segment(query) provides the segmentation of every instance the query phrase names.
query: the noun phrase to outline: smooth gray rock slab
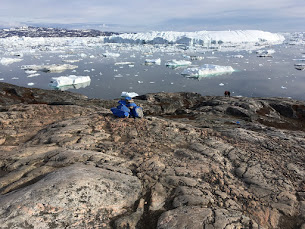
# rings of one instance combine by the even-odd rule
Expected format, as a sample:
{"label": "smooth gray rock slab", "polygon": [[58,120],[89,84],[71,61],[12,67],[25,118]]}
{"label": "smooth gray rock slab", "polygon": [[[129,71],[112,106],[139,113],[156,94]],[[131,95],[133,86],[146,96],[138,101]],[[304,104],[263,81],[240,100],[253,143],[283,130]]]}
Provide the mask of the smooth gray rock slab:
{"label": "smooth gray rock slab", "polygon": [[182,207],[172,210],[168,211],[162,214],[158,221],[157,229],[176,229],[189,228],[196,229],[209,228],[213,229],[234,228],[258,228],[257,223],[253,221],[246,216],[244,216],[241,212],[237,211],[222,209],[203,208],[197,207]]}
{"label": "smooth gray rock slab", "polygon": [[4,196],[0,198],[0,222],[1,228],[77,228],[102,227],[109,228],[109,222],[112,217],[122,214],[126,212],[125,208],[131,207],[138,198],[141,191],[141,182],[135,177],[99,168],[78,164],[60,169],[55,172],[49,174],[39,181],[34,184]]}

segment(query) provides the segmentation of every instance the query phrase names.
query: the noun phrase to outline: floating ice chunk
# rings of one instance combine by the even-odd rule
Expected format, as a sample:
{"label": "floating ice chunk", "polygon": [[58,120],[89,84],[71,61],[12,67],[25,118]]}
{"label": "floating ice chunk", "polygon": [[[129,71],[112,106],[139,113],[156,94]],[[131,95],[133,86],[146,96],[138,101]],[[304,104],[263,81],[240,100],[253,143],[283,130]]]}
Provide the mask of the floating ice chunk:
{"label": "floating ice chunk", "polygon": [[128,97],[132,98],[140,95],[136,94],[138,93],[132,92],[127,92],[123,91],[121,94],[121,97]]}
{"label": "floating ice chunk", "polygon": [[197,67],[191,68],[187,68],[180,74],[185,75],[188,77],[196,77],[214,75],[219,75],[227,73],[231,73],[235,71],[234,70],[231,66],[223,66],[208,64],[206,64],[198,68]]}
{"label": "floating ice chunk", "polygon": [[142,81],[138,81],[139,84],[142,84],[144,82]]}
{"label": "floating ice chunk", "polygon": [[19,62],[23,60],[24,59],[16,58],[2,58],[0,61],[1,64],[6,66],[16,62]]}
{"label": "floating ice chunk", "polygon": [[149,83],[154,84],[156,82],[151,81],[153,82],[149,82]]}
{"label": "floating ice chunk", "polygon": [[26,70],[25,73],[28,74],[33,74],[37,73],[37,71],[31,70]]}
{"label": "floating ice chunk", "polygon": [[70,63],[75,63],[81,61],[79,60],[63,60],[63,62]]}
{"label": "floating ice chunk", "polygon": [[256,51],[258,57],[272,57],[272,54],[275,53],[275,50],[271,49],[267,50],[260,50]]}
{"label": "floating ice chunk", "polygon": [[114,58],[121,56],[120,55],[119,53],[115,53],[108,52],[101,54],[105,57],[109,57]]}
{"label": "floating ice chunk", "polygon": [[293,59],[294,61],[305,62],[305,59]]}
{"label": "floating ice chunk", "polygon": [[161,63],[161,59],[159,58],[157,59],[147,59],[145,60],[145,64],[155,64],[160,65]]}
{"label": "floating ice chunk", "polygon": [[119,74],[118,74],[113,77],[118,78],[120,78],[124,76],[120,74]]}
{"label": "floating ice chunk", "polygon": [[31,82],[26,85],[30,86],[33,86],[34,84],[35,83]]}
{"label": "floating ice chunk", "polygon": [[287,89],[287,87],[283,86],[281,86],[281,89]]}
{"label": "floating ice chunk", "polygon": [[20,79],[18,77],[14,77],[11,79],[15,80]]}
{"label": "floating ice chunk", "polygon": [[182,55],[184,58],[192,60],[201,60],[205,58],[202,56],[194,56]]}
{"label": "floating ice chunk", "polygon": [[79,55],[83,58],[86,58],[88,56],[86,54],[82,53]]}
{"label": "floating ice chunk", "polygon": [[172,67],[185,66],[191,65],[193,63],[190,61],[182,60],[178,60],[174,59],[174,60],[167,62],[165,65],[169,67]]}
{"label": "floating ice chunk", "polygon": [[3,81],[4,79],[5,78],[0,78],[0,81]]}
{"label": "floating ice chunk", "polygon": [[305,70],[305,63],[302,63],[298,64],[294,64],[294,65],[297,70],[301,70],[301,71]]}
{"label": "floating ice chunk", "polygon": [[233,58],[244,58],[244,56],[242,55],[232,55]]}
{"label": "floating ice chunk", "polygon": [[41,75],[38,73],[34,73],[36,74],[31,74],[26,77],[30,78],[35,77]]}
{"label": "floating ice chunk", "polygon": [[115,63],[115,65],[132,65],[135,63],[133,62],[119,62]]}
{"label": "floating ice chunk", "polygon": [[222,83],[220,83],[219,86],[224,86],[224,84]]}
{"label": "floating ice chunk", "polygon": [[90,85],[91,81],[86,81],[88,82],[81,83],[70,85],[66,85],[59,87],[55,87],[55,89],[63,91],[70,89],[75,89],[84,88]]}
{"label": "floating ice chunk", "polygon": [[79,67],[75,65],[65,64],[61,65],[57,64],[53,64],[51,65],[25,65],[21,66],[21,69],[28,70],[40,71],[47,72],[56,73],[60,73],[68,69],[74,69]]}
{"label": "floating ice chunk", "polygon": [[59,88],[64,86],[73,85],[79,84],[86,83],[90,82],[91,80],[89,76],[83,76],[69,75],[71,76],[67,76],[53,77],[49,85],[51,87]]}
{"label": "floating ice chunk", "polygon": [[135,66],[133,65],[127,65],[131,68],[133,68]]}

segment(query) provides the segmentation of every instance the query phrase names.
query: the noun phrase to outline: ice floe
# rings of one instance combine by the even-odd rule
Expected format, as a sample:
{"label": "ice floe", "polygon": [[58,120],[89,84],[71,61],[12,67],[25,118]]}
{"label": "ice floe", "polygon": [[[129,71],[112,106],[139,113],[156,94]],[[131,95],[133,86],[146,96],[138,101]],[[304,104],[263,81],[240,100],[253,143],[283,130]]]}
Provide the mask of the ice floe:
{"label": "ice floe", "polygon": [[57,88],[65,86],[74,85],[85,83],[87,83],[91,81],[90,77],[88,76],[81,76],[71,75],[69,76],[52,77],[51,83],[50,81],[49,85],[50,87],[54,87]]}
{"label": "ice floe", "polygon": [[114,64],[116,65],[134,65],[134,62],[118,62],[116,63]]}
{"label": "ice floe", "polygon": [[119,53],[115,53],[108,52],[101,54],[105,57],[116,58],[120,56],[120,54]]}
{"label": "ice floe", "polygon": [[305,63],[300,63],[298,64],[294,64],[295,68],[298,70],[304,71],[305,69]]}
{"label": "ice floe", "polygon": [[16,62],[19,62],[23,60],[24,59],[18,58],[1,58],[0,61],[1,64],[6,66]]}
{"label": "ice floe", "polygon": [[76,59],[78,60],[63,60],[63,62],[70,63],[76,63],[80,61],[81,60]]}
{"label": "ice floe", "polygon": [[242,55],[232,55],[233,58],[244,58],[244,56]]}
{"label": "ice floe", "polygon": [[35,74],[30,74],[26,77],[30,78],[35,77],[41,75],[38,73],[33,73]]}
{"label": "ice floe", "polygon": [[145,60],[145,64],[149,64],[147,65],[152,64],[160,65],[161,63],[161,59],[159,58],[157,59],[147,59]]}
{"label": "ice floe", "polygon": [[193,63],[190,61],[182,60],[178,60],[174,59],[170,61],[168,63],[167,61],[165,65],[169,67],[173,67],[174,69],[174,67],[185,66],[191,65]]}
{"label": "ice floe", "polygon": [[70,69],[70,70],[78,68],[79,67],[75,65],[65,64],[62,65],[58,64],[53,64],[51,65],[25,65],[21,66],[21,69],[23,69],[27,71],[29,70],[32,71],[38,71],[47,72],[56,73],[60,73],[66,70]]}
{"label": "ice floe", "polygon": [[203,76],[215,75],[219,75],[227,73],[231,73],[235,71],[234,70],[231,66],[224,66],[208,64],[204,64],[203,66],[199,67],[188,68],[184,70],[183,71],[181,74],[186,76],[189,77],[195,77],[197,78]]}
{"label": "ice floe", "polygon": [[272,54],[276,53],[275,52],[275,50],[271,49],[267,50],[260,50],[256,51],[258,57],[272,57]]}

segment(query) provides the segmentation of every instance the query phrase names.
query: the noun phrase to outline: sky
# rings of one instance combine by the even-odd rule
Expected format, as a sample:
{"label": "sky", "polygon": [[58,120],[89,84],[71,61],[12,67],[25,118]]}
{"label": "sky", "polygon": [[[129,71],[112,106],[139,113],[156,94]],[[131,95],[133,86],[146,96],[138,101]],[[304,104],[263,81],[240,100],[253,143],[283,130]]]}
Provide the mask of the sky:
{"label": "sky", "polygon": [[167,31],[228,30],[245,29],[257,29],[274,32],[282,32],[305,31],[305,0],[207,0],[25,0],[0,0],[0,27],[5,28],[27,25],[72,28],[93,28],[105,31],[128,32],[141,32],[154,30]]}

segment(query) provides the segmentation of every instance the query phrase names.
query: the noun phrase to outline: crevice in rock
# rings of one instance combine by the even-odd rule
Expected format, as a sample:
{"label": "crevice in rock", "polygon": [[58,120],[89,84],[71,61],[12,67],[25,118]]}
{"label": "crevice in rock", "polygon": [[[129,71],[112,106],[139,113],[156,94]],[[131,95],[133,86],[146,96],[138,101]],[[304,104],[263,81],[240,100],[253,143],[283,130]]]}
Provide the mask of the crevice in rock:
{"label": "crevice in rock", "polygon": [[301,229],[302,224],[304,224],[305,222],[304,216],[303,219],[301,215],[296,215],[292,216],[282,215],[280,218],[278,226],[279,229]]}
{"label": "crevice in rock", "polygon": [[145,199],[144,212],[140,220],[137,225],[137,228],[149,229],[153,229],[157,228],[158,219],[165,210],[150,211],[149,208],[149,207],[151,204],[151,191],[148,191],[145,195]]}

